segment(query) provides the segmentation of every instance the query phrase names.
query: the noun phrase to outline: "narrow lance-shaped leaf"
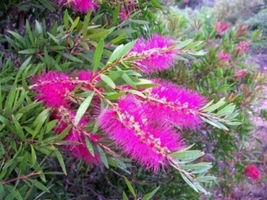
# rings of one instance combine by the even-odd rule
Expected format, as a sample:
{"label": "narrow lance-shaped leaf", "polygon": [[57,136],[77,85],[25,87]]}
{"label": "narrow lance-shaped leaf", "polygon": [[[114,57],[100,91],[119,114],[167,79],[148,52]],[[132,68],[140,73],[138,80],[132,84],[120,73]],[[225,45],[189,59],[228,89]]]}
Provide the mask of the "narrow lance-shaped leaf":
{"label": "narrow lance-shaped leaf", "polygon": [[74,124],[76,126],[78,125],[81,119],[87,110],[93,98],[94,94],[94,92],[92,92],[84,101],[80,106],[77,112],[75,117]]}
{"label": "narrow lance-shaped leaf", "polygon": [[159,189],[160,187],[161,186],[158,187],[151,192],[145,195],[142,199],[143,200],[148,200],[152,199],[152,198],[156,193]]}
{"label": "narrow lance-shaped leaf", "polygon": [[109,168],[109,166],[107,158],[103,150],[100,146],[97,146],[97,150],[99,154],[101,160],[107,169]]}
{"label": "narrow lance-shaped leaf", "polygon": [[100,76],[102,81],[104,81],[107,85],[113,89],[117,88],[116,87],[116,86],[112,79],[106,75],[105,74],[101,74]]}
{"label": "narrow lance-shaped leaf", "polygon": [[58,150],[55,150],[55,154],[57,158],[62,170],[65,175],[67,175],[67,173],[65,165],[63,158],[61,154]]}
{"label": "narrow lance-shaped leaf", "polygon": [[128,198],[126,194],[125,193],[124,191],[123,194],[123,200],[128,200]]}
{"label": "narrow lance-shaped leaf", "polygon": [[101,39],[96,48],[93,59],[93,70],[96,71],[100,64],[100,61],[103,53],[104,47],[104,41],[105,40]]}
{"label": "narrow lance-shaped leaf", "polygon": [[128,53],[132,48],[136,42],[136,40],[133,41],[125,45],[120,45],[114,50],[107,63],[108,64],[112,63],[116,60],[121,58],[127,54],[128,54]]}
{"label": "narrow lance-shaped leaf", "polygon": [[87,136],[85,139],[87,148],[91,155],[94,156],[95,154],[93,145],[88,138]]}
{"label": "narrow lance-shaped leaf", "polygon": [[125,182],[129,190],[136,199],[136,194],[133,188],[133,187],[129,181],[125,176],[124,178]]}

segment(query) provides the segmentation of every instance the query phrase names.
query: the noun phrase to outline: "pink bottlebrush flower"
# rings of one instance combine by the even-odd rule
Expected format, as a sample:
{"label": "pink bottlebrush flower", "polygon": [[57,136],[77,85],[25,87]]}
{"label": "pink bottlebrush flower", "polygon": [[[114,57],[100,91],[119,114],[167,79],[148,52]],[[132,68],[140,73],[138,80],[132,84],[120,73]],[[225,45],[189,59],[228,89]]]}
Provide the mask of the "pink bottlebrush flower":
{"label": "pink bottlebrush flower", "polygon": [[138,3],[139,5],[138,1],[134,0],[128,0],[126,1],[122,4],[121,5],[120,14],[119,12],[119,17],[120,17],[122,21],[127,20],[130,16],[135,10],[137,7],[138,9]]}
{"label": "pink bottlebrush flower", "polygon": [[217,23],[216,21],[215,29],[216,27],[216,31],[218,35],[222,35],[229,27],[230,26],[226,23],[224,23],[220,21],[218,21]]}
{"label": "pink bottlebrush flower", "polygon": [[78,79],[80,80],[84,80],[85,81],[89,80],[89,81],[93,79],[94,73],[93,71],[87,70],[82,70],[78,71]]}
{"label": "pink bottlebrush flower", "polygon": [[66,106],[69,102],[68,98],[66,98],[66,95],[74,89],[76,85],[72,83],[70,77],[67,75],[63,73],[50,71],[51,72],[45,73],[44,73],[38,77],[36,77],[34,81],[36,87],[33,88],[37,94],[37,99],[42,101],[49,107],[53,107]]}
{"label": "pink bottlebrush flower", "polygon": [[238,43],[236,48],[237,54],[244,53],[245,53],[249,50],[250,46],[250,44],[246,41],[242,41]]}
{"label": "pink bottlebrush flower", "polygon": [[260,177],[260,172],[259,170],[255,165],[251,164],[249,166],[248,164],[245,168],[245,175],[255,180],[259,179]]}
{"label": "pink bottlebrush flower", "polygon": [[234,78],[235,76],[235,78],[240,80],[241,79],[242,79],[247,75],[248,71],[247,69],[237,69],[235,72]]}
{"label": "pink bottlebrush flower", "polygon": [[124,21],[128,19],[129,15],[125,9],[123,8],[122,7],[119,14],[119,18],[120,17],[122,21]]}
{"label": "pink bottlebrush flower", "polygon": [[135,61],[134,64],[142,70],[143,72],[148,74],[154,72],[161,71],[167,69],[171,67],[175,64],[175,60],[176,54],[179,51],[176,49],[174,49],[175,44],[174,40],[168,37],[155,34],[150,37],[150,38],[146,39],[142,38],[138,39],[131,51],[130,54],[136,55],[144,58],[140,60]]}
{"label": "pink bottlebrush flower", "polygon": [[166,127],[160,125],[156,126],[152,126],[149,121],[154,119],[149,119],[146,115],[144,105],[140,103],[141,102],[132,96],[128,96],[119,100],[118,105],[117,111],[113,110],[107,110],[100,115],[99,120],[100,127],[114,140],[117,145],[121,146],[124,151],[133,159],[143,166],[149,169],[156,171],[165,166],[167,161],[167,157],[170,152],[175,151],[180,149],[184,146],[178,134]]}
{"label": "pink bottlebrush flower", "polygon": [[150,111],[151,115],[150,118],[163,120],[167,121],[167,123],[171,122],[178,125],[182,128],[196,129],[203,123],[199,115],[199,109],[203,107],[206,102],[206,98],[200,95],[196,92],[191,90],[180,87],[172,83],[156,80],[154,82],[160,85],[151,89],[150,90],[148,96],[148,100],[146,104],[146,108],[152,110]]}
{"label": "pink bottlebrush flower", "polygon": [[90,70],[82,70],[78,71],[78,80],[87,81],[91,82],[90,81],[100,82],[101,80],[100,76],[97,76],[96,77],[97,73]]}
{"label": "pink bottlebrush flower", "polygon": [[217,55],[218,59],[221,61],[229,61],[231,57],[231,54],[226,53],[223,49],[222,51],[220,51]]}
{"label": "pink bottlebrush flower", "polygon": [[98,6],[97,1],[93,0],[57,0],[58,2],[58,3],[66,5],[66,4],[73,8],[74,10],[79,12],[82,13],[87,13],[92,10],[94,11]]}
{"label": "pink bottlebrush flower", "polygon": [[[73,126],[70,130],[68,134],[64,139],[64,141],[71,143],[65,146],[68,151],[75,157],[88,163],[100,163],[100,158],[96,151],[94,156],[88,151],[85,140],[85,136],[86,138],[87,136],[92,143],[96,143],[100,138],[99,136],[93,134],[86,131],[85,129],[88,123],[89,123],[89,119],[85,117],[83,117],[77,126]],[[54,114],[55,119],[58,119],[58,124],[56,128],[55,127],[55,132],[59,134],[60,133],[66,128],[67,128],[69,124],[73,124],[75,118],[75,114],[74,112],[63,107],[61,107],[57,110],[60,112]]]}

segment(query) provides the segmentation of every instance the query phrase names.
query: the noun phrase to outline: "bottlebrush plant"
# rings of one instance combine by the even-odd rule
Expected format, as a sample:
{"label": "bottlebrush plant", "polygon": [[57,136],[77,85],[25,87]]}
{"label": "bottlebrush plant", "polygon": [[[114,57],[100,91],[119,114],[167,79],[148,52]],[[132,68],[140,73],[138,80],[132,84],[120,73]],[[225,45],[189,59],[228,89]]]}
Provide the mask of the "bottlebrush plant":
{"label": "bottlebrush plant", "polygon": [[[37,93],[36,99],[43,102],[51,112],[51,116],[58,121],[54,131],[60,133],[69,126],[69,133],[65,136],[65,141],[77,142],[79,144],[66,146],[67,150],[74,156],[91,164],[102,162],[108,169],[108,163],[103,151],[114,157],[119,149],[142,166],[157,173],[169,165],[178,170],[183,178],[194,190],[207,193],[199,183],[213,178],[205,175],[211,167],[211,163],[191,163],[203,155],[202,152],[188,148],[185,141],[180,135],[177,128],[182,129],[197,129],[205,121],[215,125],[219,128],[227,129],[221,122],[234,124],[232,115],[236,116],[234,106],[230,104],[226,106],[223,99],[215,104],[207,103],[207,99],[196,92],[175,85],[175,84],[159,80],[149,80],[141,79],[139,72],[149,73],[172,67],[175,60],[175,56],[179,51],[174,43],[170,43],[171,39],[164,36],[154,35],[150,38],[134,41],[116,48],[104,67],[93,71],[76,71],[68,74],[54,71],[44,72],[38,76],[33,78],[33,84],[29,88]],[[111,150],[106,143],[100,142],[108,136],[117,148]],[[90,123],[100,127],[100,132],[95,133],[85,127]],[[102,57],[97,52],[103,52],[96,49],[95,57]]]}
{"label": "bottlebrush plant", "polygon": [[[230,126],[239,125],[237,118],[238,112],[234,104],[223,98],[223,95],[207,96],[203,90],[199,92],[182,84],[178,85],[172,81],[159,78],[159,74],[177,69],[176,64],[184,60],[182,56],[192,57],[205,55],[199,42],[192,43],[182,42],[172,37],[157,33],[138,36],[136,41],[137,32],[128,30],[129,26],[136,26],[124,21],[123,24],[117,24],[117,28],[108,22],[105,27],[96,24],[106,22],[105,18],[90,12],[83,16],[76,16],[82,13],[77,11],[75,20],[65,10],[63,23],[56,23],[49,29],[36,20],[32,28],[27,21],[25,25],[25,33],[21,35],[10,30],[4,40],[10,45],[9,51],[15,54],[18,62],[7,60],[1,69],[0,118],[1,139],[0,143],[1,151],[0,193],[4,198],[16,195],[20,199],[31,199],[38,198],[46,194],[58,199],[63,198],[73,198],[72,194],[62,194],[60,174],[66,182],[80,186],[76,180],[82,179],[89,169],[120,174],[111,167],[131,176],[135,176],[134,165],[152,176],[167,174],[173,168],[176,172],[175,180],[180,176],[185,182],[177,181],[177,187],[185,183],[198,192],[208,193],[204,188],[205,184],[214,181],[215,177],[208,175],[208,171],[213,165],[202,158],[205,153],[193,146],[184,133],[189,132],[197,136],[197,131],[207,128],[206,123],[226,132]],[[135,199],[141,198],[148,199],[147,195],[136,194],[128,180],[123,177],[127,186]],[[72,180],[66,175],[79,171],[84,174]],[[148,196],[153,196],[158,189],[156,185]],[[60,168],[54,169],[56,165],[53,158],[57,158]],[[119,13],[117,9],[114,13],[114,19],[119,19]],[[92,173],[93,180],[99,178]],[[214,103],[211,98],[217,98]],[[127,194],[123,193],[124,200]],[[61,192],[57,192],[58,187]]]}

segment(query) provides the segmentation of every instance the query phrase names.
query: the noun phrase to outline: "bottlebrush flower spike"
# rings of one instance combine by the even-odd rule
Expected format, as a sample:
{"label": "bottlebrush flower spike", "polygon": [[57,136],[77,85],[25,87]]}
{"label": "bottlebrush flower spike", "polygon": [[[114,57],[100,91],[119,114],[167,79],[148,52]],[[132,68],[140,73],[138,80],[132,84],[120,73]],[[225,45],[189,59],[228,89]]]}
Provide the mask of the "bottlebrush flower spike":
{"label": "bottlebrush flower spike", "polygon": [[140,164],[148,169],[156,171],[165,166],[167,162],[167,157],[170,152],[178,150],[183,148],[183,144],[178,134],[166,127],[160,125],[158,126],[152,126],[149,121],[154,119],[148,119],[146,115],[144,107],[134,96],[129,96],[120,99],[118,103],[118,110],[107,110],[100,115],[99,120],[100,127],[114,140],[117,145],[121,146],[124,151]]}
{"label": "bottlebrush flower spike", "polygon": [[42,101],[49,107],[55,107],[66,106],[69,102],[68,98],[66,98],[66,95],[75,88],[76,85],[72,83],[70,77],[67,75],[63,73],[51,71],[47,73],[44,73],[38,77],[34,78],[35,86],[33,89],[36,93],[37,91],[37,99]]}
{"label": "bottlebrush flower spike", "polygon": [[256,180],[260,178],[260,172],[259,170],[255,165],[251,164],[249,166],[248,164],[245,168],[245,175],[252,178],[252,179]]}
{"label": "bottlebrush flower spike", "polygon": [[215,28],[218,35],[222,35],[229,27],[230,26],[226,23],[224,23],[220,21],[216,22]]}
{"label": "bottlebrush flower spike", "polygon": [[247,69],[236,69],[235,72],[234,77],[239,80],[243,79],[246,75],[247,75],[248,71]]}
{"label": "bottlebrush flower spike", "polygon": [[64,5],[68,5],[74,9],[74,10],[79,12],[82,13],[87,13],[92,10],[94,11],[98,6],[97,1],[91,0],[57,0],[58,2],[59,3]]}
{"label": "bottlebrush flower spike", "polygon": [[231,54],[226,53],[223,49],[222,51],[220,51],[217,55],[218,59],[222,61],[229,61],[231,57]]}
{"label": "bottlebrush flower spike", "polygon": [[[83,117],[77,126],[73,126],[70,130],[68,134],[63,140],[75,144],[66,145],[66,149],[75,157],[88,163],[100,163],[100,159],[99,155],[95,152],[94,157],[88,150],[86,144],[85,137],[88,137],[89,139],[92,143],[96,143],[100,138],[100,137],[86,131],[85,129],[90,120],[88,118],[84,117]],[[59,134],[60,133],[65,129],[67,128],[69,124],[74,124],[75,114],[74,112],[70,110],[63,107],[59,107],[57,112],[52,115],[56,118],[54,119],[58,119],[58,124],[55,130],[55,132]]]}
{"label": "bottlebrush flower spike", "polygon": [[236,48],[237,54],[244,53],[245,53],[249,50],[250,46],[250,44],[246,41],[242,41],[238,43]]}
{"label": "bottlebrush flower spike", "polygon": [[196,92],[176,85],[172,83],[158,80],[154,80],[155,83],[160,85],[149,90],[148,99],[146,105],[146,109],[150,109],[151,118],[164,120],[168,123],[169,121],[180,126],[182,128],[196,129],[203,123],[199,115],[199,109],[203,107],[206,102],[206,98],[200,95]]}
{"label": "bottlebrush flower spike", "polygon": [[139,60],[132,63],[134,64],[142,70],[143,72],[148,74],[154,72],[161,71],[167,69],[171,67],[175,64],[175,58],[178,51],[177,49],[174,49],[175,44],[174,40],[169,37],[158,35],[160,34],[155,34],[150,37],[151,38],[146,39],[142,38],[138,39],[136,43],[130,52],[130,54],[134,55],[135,53],[138,57],[139,56],[144,58]]}

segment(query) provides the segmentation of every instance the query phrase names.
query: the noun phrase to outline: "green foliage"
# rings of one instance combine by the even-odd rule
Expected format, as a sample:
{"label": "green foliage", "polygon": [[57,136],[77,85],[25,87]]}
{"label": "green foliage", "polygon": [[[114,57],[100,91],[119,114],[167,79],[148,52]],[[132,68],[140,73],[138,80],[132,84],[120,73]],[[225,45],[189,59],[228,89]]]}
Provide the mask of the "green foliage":
{"label": "green foliage", "polygon": [[[49,175],[49,169],[46,168],[46,163],[49,157],[57,159],[61,166],[64,173],[66,174],[65,165],[60,152],[57,146],[62,144],[58,138],[60,135],[56,136],[51,131],[56,124],[55,120],[49,121],[49,110],[43,108],[41,104],[31,99],[30,91],[21,83],[26,83],[26,79],[32,75],[36,70],[29,65],[31,56],[21,66],[17,71],[10,62],[9,66],[2,67],[0,75],[1,79],[0,112],[0,135],[1,157],[0,178],[3,182],[1,196],[5,199],[33,199],[42,192],[50,192],[51,183],[47,182],[47,178]],[[62,172],[52,172],[55,174],[62,174]],[[15,184],[15,187],[11,187],[11,184]]]}
{"label": "green foliage", "polygon": [[252,17],[247,20],[246,23],[252,30],[258,29],[262,30],[262,32],[263,36],[267,36],[267,26],[265,20],[267,17],[267,9],[264,9],[262,10],[258,13]]}

